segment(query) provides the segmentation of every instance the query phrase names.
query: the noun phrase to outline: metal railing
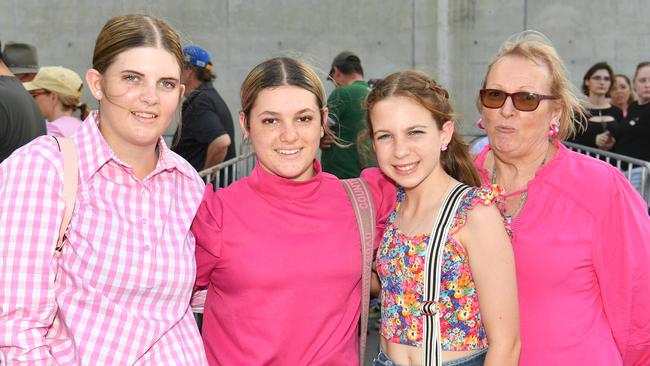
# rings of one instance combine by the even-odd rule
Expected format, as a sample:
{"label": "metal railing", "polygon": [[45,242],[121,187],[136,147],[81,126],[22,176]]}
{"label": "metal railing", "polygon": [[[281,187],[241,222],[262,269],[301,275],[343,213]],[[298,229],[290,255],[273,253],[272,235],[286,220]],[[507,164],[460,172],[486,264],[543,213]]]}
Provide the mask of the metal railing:
{"label": "metal railing", "polygon": [[568,142],[562,142],[565,146],[574,151],[603,160],[617,167],[625,176],[645,200],[650,208],[650,162],[614,153],[607,151]]}
{"label": "metal railing", "polygon": [[244,177],[249,175],[256,163],[256,156],[253,150],[245,153],[199,172],[199,176],[203,179],[206,184],[211,183],[215,186],[215,191],[219,187],[226,187],[231,183]]}

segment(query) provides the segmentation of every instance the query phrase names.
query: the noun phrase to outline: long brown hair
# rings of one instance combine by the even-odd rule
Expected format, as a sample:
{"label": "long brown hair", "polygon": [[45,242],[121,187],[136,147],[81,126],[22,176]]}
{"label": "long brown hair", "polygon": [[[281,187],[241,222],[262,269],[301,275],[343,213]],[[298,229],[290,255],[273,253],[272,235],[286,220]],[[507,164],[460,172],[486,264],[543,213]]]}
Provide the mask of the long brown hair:
{"label": "long brown hair", "polygon": [[[373,136],[373,129],[371,117],[372,108],[379,102],[390,97],[399,96],[408,98],[430,111],[440,132],[445,122],[454,120],[454,114],[452,104],[447,91],[427,74],[414,70],[409,70],[392,74],[374,86],[368,96],[366,103],[367,110],[366,119],[369,135]],[[471,186],[479,186],[481,181],[468,150],[468,146],[463,141],[455,129],[446,151],[441,151],[440,160],[445,171],[455,179]]]}

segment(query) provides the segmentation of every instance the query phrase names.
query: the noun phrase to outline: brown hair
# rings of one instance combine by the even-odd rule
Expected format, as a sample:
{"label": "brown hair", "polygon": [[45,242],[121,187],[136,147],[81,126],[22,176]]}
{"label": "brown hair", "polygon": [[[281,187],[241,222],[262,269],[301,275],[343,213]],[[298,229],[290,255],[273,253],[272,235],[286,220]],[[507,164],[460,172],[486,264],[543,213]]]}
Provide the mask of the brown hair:
{"label": "brown hair", "polygon": [[[568,73],[564,64],[559,55],[548,39],[541,33],[534,31],[525,31],[514,36],[507,40],[501,47],[494,60],[490,63],[482,84],[485,89],[488,76],[494,64],[503,58],[509,56],[516,56],[523,57],[538,64],[545,65],[550,72],[551,80],[551,95],[558,97],[557,103],[561,103],[562,109],[559,120],[560,128],[558,139],[565,139],[572,136],[576,133],[578,121],[585,120],[585,110],[577,96],[577,91],[568,78]],[[477,104],[480,112],[482,107],[479,100]]]}
{"label": "brown hair", "polygon": [[[313,69],[305,63],[297,59],[286,57],[277,57],[265,61],[254,67],[249,73],[242,84],[240,95],[242,110],[246,118],[246,128],[249,129],[249,123],[250,113],[260,92],[265,89],[288,85],[300,87],[314,94],[318,108],[322,111],[325,106],[325,93],[321,80]],[[338,140],[327,125],[326,121],[321,121],[321,125],[324,129],[324,133],[338,144]]]}
{"label": "brown hair", "polygon": [[631,81],[625,74],[616,74],[614,80],[614,84],[617,77],[620,77],[624,79],[627,85],[630,90],[630,94],[627,101],[628,106],[632,104],[635,100],[634,91]]}
{"label": "brown hair", "polygon": [[[419,71],[409,70],[391,74],[374,86],[367,98],[366,107],[367,107],[366,120],[370,137],[374,135],[371,117],[371,109],[379,102],[390,97],[399,96],[408,98],[430,111],[438,129],[441,130],[444,123],[454,119],[453,107],[447,91],[428,75]],[[441,162],[444,170],[455,179],[471,186],[477,186],[481,185],[480,178],[469,153],[468,148],[455,129],[446,151],[441,151]]]}
{"label": "brown hair", "polygon": [[583,78],[582,87],[582,91],[585,95],[589,96],[589,90],[586,85],[586,81],[590,79],[593,75],[595,73],[600,70],[606,70],[609,76],[611,81],[610,83],[610,87],[607,92],[605,96],[609,97],[615,83],[613,70],[610,65],[606,62],[598,62],[589,68],[585,74]]}
{"label": "brown hair", "polygon": [[633,80],[637,80],[636,79],[641,68],[648,66],[650,66],[650,61],[645,61],[640,63],[639,63],[636,68],[634,75]]}

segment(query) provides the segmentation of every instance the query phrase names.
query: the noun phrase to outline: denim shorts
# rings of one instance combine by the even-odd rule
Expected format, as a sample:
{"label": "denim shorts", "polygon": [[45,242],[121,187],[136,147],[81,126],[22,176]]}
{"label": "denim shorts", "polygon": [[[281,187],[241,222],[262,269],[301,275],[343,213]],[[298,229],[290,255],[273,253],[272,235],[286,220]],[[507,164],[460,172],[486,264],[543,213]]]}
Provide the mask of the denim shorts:
{"label": "denim shorts", "polygon": [[[442,365],[445,366],[484,366],[485,356],[486,358],[487,348],[476,353],[457,359],[443,362]],[[392,360],[380,349],[378,354],[375,358],[371,364],[371,366],[404,366],[397,363]]]}

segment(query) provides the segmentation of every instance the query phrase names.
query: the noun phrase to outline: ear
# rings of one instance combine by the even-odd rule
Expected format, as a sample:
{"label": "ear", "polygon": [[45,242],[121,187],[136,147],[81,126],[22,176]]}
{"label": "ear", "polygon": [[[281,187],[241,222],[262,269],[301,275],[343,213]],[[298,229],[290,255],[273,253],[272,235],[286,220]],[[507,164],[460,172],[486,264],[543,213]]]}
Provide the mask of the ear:
{"label": "ear", "polygon": [[239,120],[240,128],[243,134],[243,138],[246,139],[250,138],[249,137],[249,130],[246,121],[246,116],[244,112],[240,110],[239,115]]}
{"label": "ear", "polygon": [[180,85],[180,89],[179,102],[180,102],[185,94],[186,85],[185,87],[185,85],[181,83]]}
{"label": "ear", "polygon": [[445,122],[442,126],[440,133],[441,140],[441,144],[446,145],[444,144],[449,144],[452,138],[455,129],[453,121],[450,120]]}
{"label": "ear", "polygon": [[89,69],[86,74],[86,80],[90,91],[93,97],[99,101],[101,101],[103,94],[101,82],[102,82],[102,74],[98,71],[94,69]]}
{"label": "ear", "polygon": [[329,112],[329,110],[327,106],[326,106],[322,108],[321,113],[322,114],[321,125],[325,126],[328,122]]}
{"label": "ear", "polygon": [[552,121],[559,121],[562,114],[563,105],[565,105],[562,102],[556,101],[555,105],[552,111],[551,120]]}

